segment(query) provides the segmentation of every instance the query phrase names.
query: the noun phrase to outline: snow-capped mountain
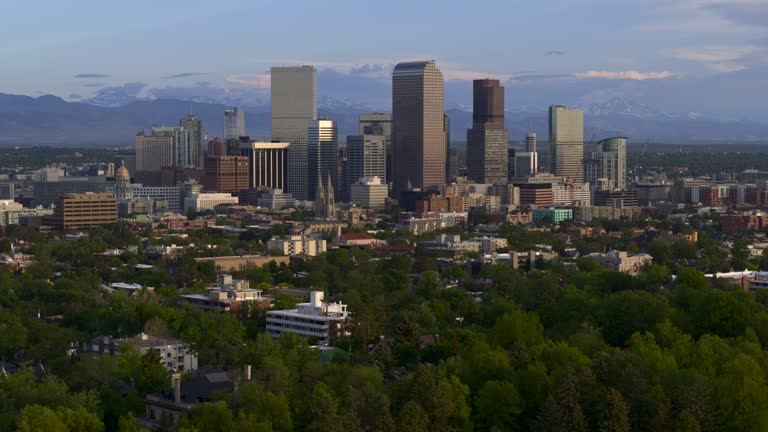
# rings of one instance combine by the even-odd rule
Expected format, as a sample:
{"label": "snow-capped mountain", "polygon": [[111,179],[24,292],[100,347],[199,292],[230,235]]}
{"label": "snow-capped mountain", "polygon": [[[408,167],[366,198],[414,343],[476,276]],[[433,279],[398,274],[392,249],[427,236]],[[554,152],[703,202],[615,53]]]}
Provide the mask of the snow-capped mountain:
{"label": "snow-capped mountain", "polygon": [[576,105],[574,108],[584,109],[585,115],[597,117],[604,116],[614,116],[614,115],[644,118],[649,118],[663,116],[665,117],[669,115],[651,107],[637,102],[631,99],[616,96],[602,102]]}

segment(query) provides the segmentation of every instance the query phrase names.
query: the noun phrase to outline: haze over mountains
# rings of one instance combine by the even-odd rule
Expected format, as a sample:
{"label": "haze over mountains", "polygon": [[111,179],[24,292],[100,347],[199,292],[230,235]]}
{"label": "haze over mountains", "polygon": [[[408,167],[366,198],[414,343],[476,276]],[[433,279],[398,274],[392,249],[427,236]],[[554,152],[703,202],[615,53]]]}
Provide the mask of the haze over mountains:
{"label": "haze over mountains", "polygon": [[[755,74],[761,71],[756,69],[718,77],[718,88],[729,88],[728,98],[713,95],[712,77],[665,80],[595,79],[529,74],[519,74],[502,80],[506,88],[507,116],[506,121],[511,140],[521,140],[527,132],[536,131],[542,141],[547,137],[547,105],[559,104],[585,109],[585,139],[622,135],[628,136],[631,142],[657,141],[668,142],[762,142],[768,139],[768,124],[758,117],[760,103],[753,90],[740,84],[739,74]],[[195,81],[201,77],[190,73],[176,79],[172,85],[156,86],[136,81],[117,85],[90,83],[98,89],[88,97],[72,94],[62,98],[45,94],[37,98],[0,93],[0,146],[60,145],[65,146],[123,146],[133,144],[136,131],[157,124],[176,125],[179,119],[191,113],[202,119],[209,138],[222,135],[224,108],[237,105],[245,108],[248,133],[254,137],[268,139],[270,135],[269,75],[238,78],[236,85],[220,85],[205,81]],[[356,133],[359,113],[390,112],[391,79],[385,67],[365,66],[353,71],[341,72],[330,69],[319,70],[319,114],[338,121],[340,137]],[[466,139],[466,130],[471,124],[471,79],[446,79],[446,110],[451,120],[451,139],[459,145]]]}

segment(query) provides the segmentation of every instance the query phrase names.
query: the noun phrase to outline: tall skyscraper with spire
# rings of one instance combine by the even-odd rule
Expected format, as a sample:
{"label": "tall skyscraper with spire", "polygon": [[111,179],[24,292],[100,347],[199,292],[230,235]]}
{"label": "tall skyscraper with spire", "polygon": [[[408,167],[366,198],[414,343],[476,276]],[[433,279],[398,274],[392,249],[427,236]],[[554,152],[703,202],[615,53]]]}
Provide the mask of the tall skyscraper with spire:
{"label": "tall skyscraper with spire", "polygon": [[473,81],[473,127],[467,130],[467,148],[468,176],[470,180],[480,183],[501,184],[506,184],[508,180],[507,169],[508,132],[504,125],[504,89],[500,84],[499,80],[489,79],[482,79]]}
{"label": "tall skyscraper with spire", "polygon": [[408,190],[409,182],[414,188],[429,189],[437,189],[445,183],[445,176],[447,151],[444,127],[444,82],[442,74],[437,68],[433,59],[428,61],[404,62],[396,65],[393,72],[393,133],[392,137],[393,149],[392,171],[393,175],[393,195],[399,198],[399,193]]}
{"label": "tall skyscraper with spire", "polygon": [[272,141],[289,142],[289,173],[288,177],[289,191],[294,197],[300,200],[310,200],[314,194],[314,177],[308,175],[307,167],[309,162],[308,131],[311,122],[317,120],[317,73],[314,66],[297,66],[293,67],[272,67],[271,72],[271,115]]}
{"label": "tall skyscraper with spire", "polygon": [[583,110],[570,109],[563,106],[549,106],[549,113],[550,170],[555,175],[569,178],[574,183],[582,183],[584,178],[583,162],[584,158],[583,117]]}

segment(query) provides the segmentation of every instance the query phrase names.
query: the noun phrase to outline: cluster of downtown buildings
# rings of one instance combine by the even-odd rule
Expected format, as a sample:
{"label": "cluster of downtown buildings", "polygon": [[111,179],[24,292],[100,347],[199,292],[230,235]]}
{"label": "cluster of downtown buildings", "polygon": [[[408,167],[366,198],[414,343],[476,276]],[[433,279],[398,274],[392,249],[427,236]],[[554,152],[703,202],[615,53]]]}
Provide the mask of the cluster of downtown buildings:
{"label": "cluster of downtown buildings", "polygon": [[337,220],[340,213],[351,207],[376,211],[399,206],[410,220],[401,220],[398,227],[417,232],[441,228],[467,217],[467,210],[480,207],[491,213],[507,213],[510,222],[525,223],[546,218],[556,222],[569,219],[628,218],[639,213],[639,207],[668,203],[677,204],[766,203],[768,189],[758,182],[725,184],[699,179],[677,179],[674,184],[663,179],[639,179],[628,183],[627,137],[612,137],[584,145],[584,112],[562,106],[549,106],[547,158],[540,158],[536,133],[528,133],[520,146],[512,146],[504,117],[505,93],[498,79],[474,80],[472,125],[467,131],[466,157],[461,160],[457,149],[451,147],[448,116],[444,112],[444,79],[434,60],[397,63],[392,74],[392,114],[374,113],[360,115],[358,133],[340,140],[336,121],[318,117],[318,74],[314,66],[274,67],[271,71],[271,139],[255,140],[247,135],[244,110],[236,108],[225,110],[223,136],[208,140],[201,120],[191,115],[180,119],[177,126],[155,125],[135,136],[135,151],[118,153],[114,162],[102,164],[86,176],[72,176],[57,168],[46,168],[34,173],[31,197],[14,196],[13,183],[0,183],[0,198],[18,201],[3,204],[1,223],[13,223],[33,215],[46,218],[35,223],[57,229],[80,229],[113,221],[122,215],[157,215],[207,211],[223,205],[248,205],[275,210],[302,205],[313,210],[318,219]]}
{"label": "cluster of downtown buildings", "polygon": [[[504,124],[504,89],[497,80],[487,79],[474,81],[472,126],[467,132],[466,172],[461,165],[458,152],[450,146],[449,122],[444,107],[444,79],[434,61],[400,62],[392,72],[392,114],[373,113],[360,115],[359,134],[349,136],[340,144],[336,121],[317,117],[317,71],[313,66],[275,67],[271,69],[271,140],[265,141],[253,140],[246,135],[244,112],[237,108],[226,111],[223,139],[213,139],[204,150],[201,121],[191,116],[181,120],[178,127],[154,126],[149,133],[137,133],[135,158],[125,161],[135,180],[134,191],[147,187],[178,187],[178,181],[199,181],[202,189],[173,201],[172,210],[201,209],[186,203],[188,197],[209,194],[237,194],[241,202],[270,206],[289,205],[297,202],[314,202],[315,213],[333,220],[335,202],[346,202],[378,210],[395,203],[412,212],[406,203],[433,195],[446,196],[459,193],[466,202],[476,204],[466,192],[498,197],[487,206],[491,211],[502,205],[509,210],[524,206],[540,208],[561,205],[591,206],[594,192],[620,191],[626,188],[626,138],[618,137],[600,141],[596,152],[584,153],[583,112],[559,106],[550,106],[549,173],[540,172],[535,134],[528,134],[523,149],[510,149],[508,132]],[[600,202],[616,204],[609,195]],[[164,184],[166,178],[177,184]]]}

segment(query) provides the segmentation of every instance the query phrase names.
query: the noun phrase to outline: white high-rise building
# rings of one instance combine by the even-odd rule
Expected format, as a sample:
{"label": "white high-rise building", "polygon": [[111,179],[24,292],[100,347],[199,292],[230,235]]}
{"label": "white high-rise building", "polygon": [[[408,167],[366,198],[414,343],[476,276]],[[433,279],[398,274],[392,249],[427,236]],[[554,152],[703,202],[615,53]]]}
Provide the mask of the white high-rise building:
{"label": "white high-rise building", "polygon": [[604,168],[604,177],[608,178],[615,189],[626,189],[627,167],[626,168],[627,154],[627,137],[612,137],[598,142],[598,149],[603,153],[612,155],[613,156],[605,159],[607,162]]}
{"label": "white high-rise building", "polygon": [[278,337],[286,333],[294,333],[306,338],[315,338],[318,345],[326,346],[332,341],[342,336],[346,336],[350,334],[346,327],[346,320],[348,316],[347,305],[340,303],[329,303],[324,301],[324,293],[320,291],[312,291],[309,303],[299,303],[296,309],[267,311],[267,329],[272,337]]}
{"label": "white high-rise building", "polygon": [[164,166],[188,166],[192,165],[193,148],[192,130],[182,127],[175,127],[152,125],[151,135],[145,135],[143,129],[136,134],[136,171],[158,171]]}
{"label": "white high-rise building", "polygon": [[236,107],[224,111],[224,141],[233,140],[238,140],[240,136],[245,136],[246,132],[244,112],[241,108]]}
{"label": "white high-rise building", "polygon": [[308,129],[312,121],[317,120],[317,73],[314,66],[297,66],[293,67],[272,67],[271,72],[271,111],[272,141],[289,142],[289,160],[288,191],[296,198],[300,200],[308,200],[315,189],[309,184],[313,181],[307,170],[309,161],[308,138]]}
{"label": "white high-rise building", "polygon": [[382,181],[379,177],[374,177],[370,178],[361,178],[355,183],[350,186],[350,202],[357,204],[362,207],[380,210],[386,208],[386,200],[388,196],[388,185]]}
{"label": "white high-rise building", "polygon": [[191,209],[198,211],[213,210],[218,205],[224,204],[229,205],[237,205],[239,201],[237,197],[235,197],[228,193],[198,193],[185,198],[184,204],[185,206],[185,211],[189,211]]}

